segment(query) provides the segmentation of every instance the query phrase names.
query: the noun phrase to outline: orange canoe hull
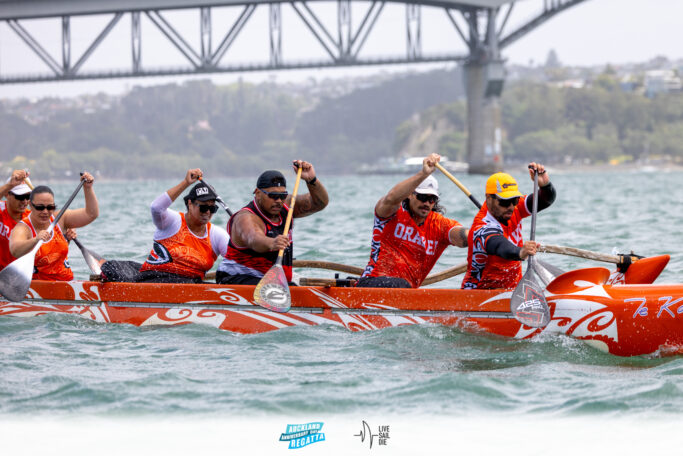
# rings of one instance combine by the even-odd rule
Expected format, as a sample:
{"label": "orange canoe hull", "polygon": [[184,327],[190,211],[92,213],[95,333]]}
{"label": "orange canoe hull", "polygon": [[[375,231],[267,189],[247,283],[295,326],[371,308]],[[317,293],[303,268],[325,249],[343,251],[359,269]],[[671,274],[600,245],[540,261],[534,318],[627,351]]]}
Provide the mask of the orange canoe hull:
{"label": "orange canoe hull", "polygon": [[0,315],[33,316],[51,313],[68,313],[105,323],[125,323],[138,326],[200,323],[239,333],[257,333],[294,326],[334,325],[357,331],[425,323],[459,327],[468,331],[488,333],[520,339],[527,339],[545,333],[561,333],[587,342],[599,349],[620,356],[652,354],[664,356],[683,353],[683,285],[612,285],[602,284],[548,293],[547,298],[552,318],[548,327],[536,329],[524,326],[515,320],[509,312],[510,290],[388,289],[374,289],[306,287],[291,287],[292,307],[289,313],[275,313],[253,304],[253,286],[109,283],[89,282],[54,282],[34,281],[25,300],[18,303],[5,302],[0,296]]}

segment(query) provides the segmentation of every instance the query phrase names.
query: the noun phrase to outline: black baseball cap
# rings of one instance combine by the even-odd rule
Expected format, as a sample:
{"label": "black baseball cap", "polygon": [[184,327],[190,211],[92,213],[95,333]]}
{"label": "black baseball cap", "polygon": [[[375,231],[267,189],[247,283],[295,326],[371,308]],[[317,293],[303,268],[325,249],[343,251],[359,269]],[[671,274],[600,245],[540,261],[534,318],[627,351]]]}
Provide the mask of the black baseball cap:
{"label": "black baseball cap", "polygon": [[200,182],[196,184],[184,198],[185,202],[190,201],[203,201],[216,200],[217,196],[204,182],[200,181]]}
{"label": "black baseball cap", "polygon": [[260,189],[268,188],[273,187],[286,187],[286,180],[283,174],[276,170],[267,170],[260,175],[257,181],[256,187]]}

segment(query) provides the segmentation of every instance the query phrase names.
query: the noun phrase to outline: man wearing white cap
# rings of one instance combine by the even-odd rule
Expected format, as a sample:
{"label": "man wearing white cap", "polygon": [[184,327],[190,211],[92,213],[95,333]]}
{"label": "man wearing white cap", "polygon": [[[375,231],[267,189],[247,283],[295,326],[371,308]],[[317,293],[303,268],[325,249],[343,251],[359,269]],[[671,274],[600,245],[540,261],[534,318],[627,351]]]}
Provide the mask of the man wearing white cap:
{"label": "man wearing white cap", "polygon": [[423,160],[423,167],[419,172],[394,186],[376,205],[370,260],[356,286],[361,287],[402,288],[419,287],[447,246],[452,245],[466,248],[468,230],[457,221],[447,218],[440,213],[442,209],[439,205],[438,181],[432,176],[441,157],[437,154],[431,154]]}
{"label": "man wearing white cap", "polygon": [[6,195],[6,200],[0,200],[0,270],[16,259],[10,254],[9,245],[9,237],[10,233],[16,224],[25,216],[29,213],[28,207],[31,190],[24,181],[30,174],[23,170],[14,170],[11,176],[4,185],[0,187],[0,198]]}

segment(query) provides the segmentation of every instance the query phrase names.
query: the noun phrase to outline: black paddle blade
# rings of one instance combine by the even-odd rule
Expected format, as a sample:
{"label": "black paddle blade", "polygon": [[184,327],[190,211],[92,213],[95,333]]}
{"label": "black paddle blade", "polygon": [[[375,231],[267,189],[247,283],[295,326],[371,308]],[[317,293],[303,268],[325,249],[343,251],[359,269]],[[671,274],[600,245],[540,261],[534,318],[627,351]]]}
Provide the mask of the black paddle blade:
{"label": "black paddle blade", "polygon": [[516,320],[530,327],[539,328],[545,327],[550,321],[550,311],[545,297],[541,288],[534,280],[532,269],[529,269],[523,277],[515,289],[510,299],[511,312]]}
{"label": "black paddle blade", "polygon": [[282,266],[276,262],[276,263],[264,276],[255,288],[254,293],[254,300],[256,304],[263,307],[276,312],[287,312],[291,306],[291,297],[288,284],[284,270]]}

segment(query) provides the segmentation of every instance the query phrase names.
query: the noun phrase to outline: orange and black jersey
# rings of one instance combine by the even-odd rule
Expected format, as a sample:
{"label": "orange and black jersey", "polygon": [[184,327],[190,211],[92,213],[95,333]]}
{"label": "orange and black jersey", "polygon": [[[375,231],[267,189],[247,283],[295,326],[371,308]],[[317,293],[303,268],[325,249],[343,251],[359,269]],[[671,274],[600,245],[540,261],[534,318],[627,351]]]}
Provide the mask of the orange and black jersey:
{"label": "orange and black jersey", "polygon": [[[278,255],[278,251],[265,252],[261,253],[247,247],[239,247],[234,244],[231,236],[228,246],[226,255],[218,270],[229,275],[250,275],[261,278],[274,264]],[[261,210],[256,203],[252,201],[231,217],[227,225],[227,230],[230,235],[235,216],[242,211],[248,211],[259,217],[264,223],[264,234],[268,237],[274,238],[284,233],[284,227],[289,207],[283,204],[277,224],[270,220]],[[292,241],[293,219],[288,236],[291,243],[284,251],[282,264],[288,281],[291,281],[292,273],[293,245]]]}

